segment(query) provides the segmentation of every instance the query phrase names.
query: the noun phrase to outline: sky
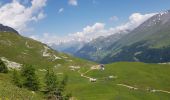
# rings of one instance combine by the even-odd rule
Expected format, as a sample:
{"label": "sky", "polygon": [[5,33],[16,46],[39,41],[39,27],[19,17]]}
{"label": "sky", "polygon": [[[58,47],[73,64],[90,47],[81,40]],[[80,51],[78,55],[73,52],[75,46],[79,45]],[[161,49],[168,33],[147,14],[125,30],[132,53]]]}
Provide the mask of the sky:
{"label": "sky", "polygon": [[14,28],[22,34],[22,35],[33,38],[48,44],[52,44],[52,43],[56,44],[60,42],[81,41],[89,41],[100,36],[106,36],[112,34],[118,33],[123,31],[132,30],[138,26],[143,22],[157,13],[163,11],[170,9],[170,0],[0,0],[0,23]]}

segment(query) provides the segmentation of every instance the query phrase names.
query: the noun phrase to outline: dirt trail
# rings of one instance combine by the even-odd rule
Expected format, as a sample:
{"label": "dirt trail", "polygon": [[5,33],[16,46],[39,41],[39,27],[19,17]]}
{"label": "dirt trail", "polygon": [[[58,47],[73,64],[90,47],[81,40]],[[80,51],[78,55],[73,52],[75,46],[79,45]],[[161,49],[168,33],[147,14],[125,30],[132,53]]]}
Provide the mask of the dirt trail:
{"label": "dirt trail", "polygon": [[[130,89],[132,89],[137,90],[138,88],[128,85],[124,84],[117,84],[117,85],[129,88]],[[170,92],[168,91],[163,90],[159,90],[153,89],[154,90],[150,90],[150,92],[161,92],[170,94]]]}
{"label": "dirt trail", "polygon": [[[95,69],[90,69],[86,71],[87,72],[81,73],[79,69],[78,72],[81,76],[82,77],[86,78],[90,80],[91,79],[95,79],[91,77],[84,75],[91,71]],[[136,90],[140,89],[129,85],[123,84],[116,84],[116,85],[125,87],[131,89]],[[154,89],[149,92],[161,92],[170,94],[170,92],[168,91],[162,90],[158,90]]]}
{"label": "dirt trail", "polygon": [[87,77],[89,76],[83,75],[91,71],[91,69],[85,72],[86,73],[81,73],[79,69],[78,72],[81,76],[82,77],[89,79],[92,79],[92,77]]}
{"label": "dirt trail", "polygon": [[117,85],[129,88],[130,89],[132,89],[137,90],[138,88],[124,84],[117,84]]}
{"label": "dirt trail", "polygon": [[161,92],[170,94],[170,92],[169,91],[161,90],[151,90],[151,92]]}

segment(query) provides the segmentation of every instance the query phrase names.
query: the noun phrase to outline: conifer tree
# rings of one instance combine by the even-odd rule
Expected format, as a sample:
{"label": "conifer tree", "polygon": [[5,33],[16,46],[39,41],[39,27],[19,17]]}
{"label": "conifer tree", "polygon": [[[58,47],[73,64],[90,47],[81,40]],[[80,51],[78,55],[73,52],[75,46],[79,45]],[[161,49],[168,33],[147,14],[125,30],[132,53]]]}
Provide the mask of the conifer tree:
{"label": "conifer tree", "polygon": [[34,67],[31,65],[27,65],[23,66],[21,70],[21,74],[24,79],[24,86],[34,91],[37,91],[39,88],[39,80],[35,72],[36,71]]}

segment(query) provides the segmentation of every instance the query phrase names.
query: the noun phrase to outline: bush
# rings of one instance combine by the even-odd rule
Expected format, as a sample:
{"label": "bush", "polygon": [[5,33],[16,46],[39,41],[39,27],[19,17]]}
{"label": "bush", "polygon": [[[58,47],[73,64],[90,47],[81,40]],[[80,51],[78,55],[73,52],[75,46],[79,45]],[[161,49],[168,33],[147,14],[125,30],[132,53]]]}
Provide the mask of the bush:
{"label": "bush", "polygon": [[4,62],[0,59],[0,73],[7,73],[8,71],[8,69]]}
{"label": "bush", "polygon": [[13,72],[13,77],[12,75],[13,82],[15,85],[21,88],[23,86],[22,77],[20,75],[19,71],[18,71],[14,69]]}

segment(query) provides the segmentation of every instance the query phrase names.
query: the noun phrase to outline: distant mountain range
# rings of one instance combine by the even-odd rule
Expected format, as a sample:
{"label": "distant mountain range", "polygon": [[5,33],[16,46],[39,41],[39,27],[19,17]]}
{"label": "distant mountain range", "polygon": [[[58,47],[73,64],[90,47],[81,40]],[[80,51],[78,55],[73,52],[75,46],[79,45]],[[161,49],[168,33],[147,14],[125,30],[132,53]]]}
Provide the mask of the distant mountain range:
{"label": "distant mountain range", "polygon": [[86,45],[86,42],[80,41],[82,42],[73,41],[75,42],[71,41],[73,42],[61,43],[60,43],[56,45],[57,44],[52,44],[51,47],[56,50],[62,52],[70,54],[74,54],[75,53],[79,50],[84,46],[85,43]]}
{"label": "distant mountain range", "polygon": [[102,63],[108,63],[120,61],[141,61],[143,62],[154,63],[169,62],[170,60],[170,32],[170,11],[166,11],[155,15],[130,32],[126,34],[122,33],[116,34],[106,37],[100,37],[86,44],[79,50],[75,53],[73,54],[76,56],[87,59]]}

